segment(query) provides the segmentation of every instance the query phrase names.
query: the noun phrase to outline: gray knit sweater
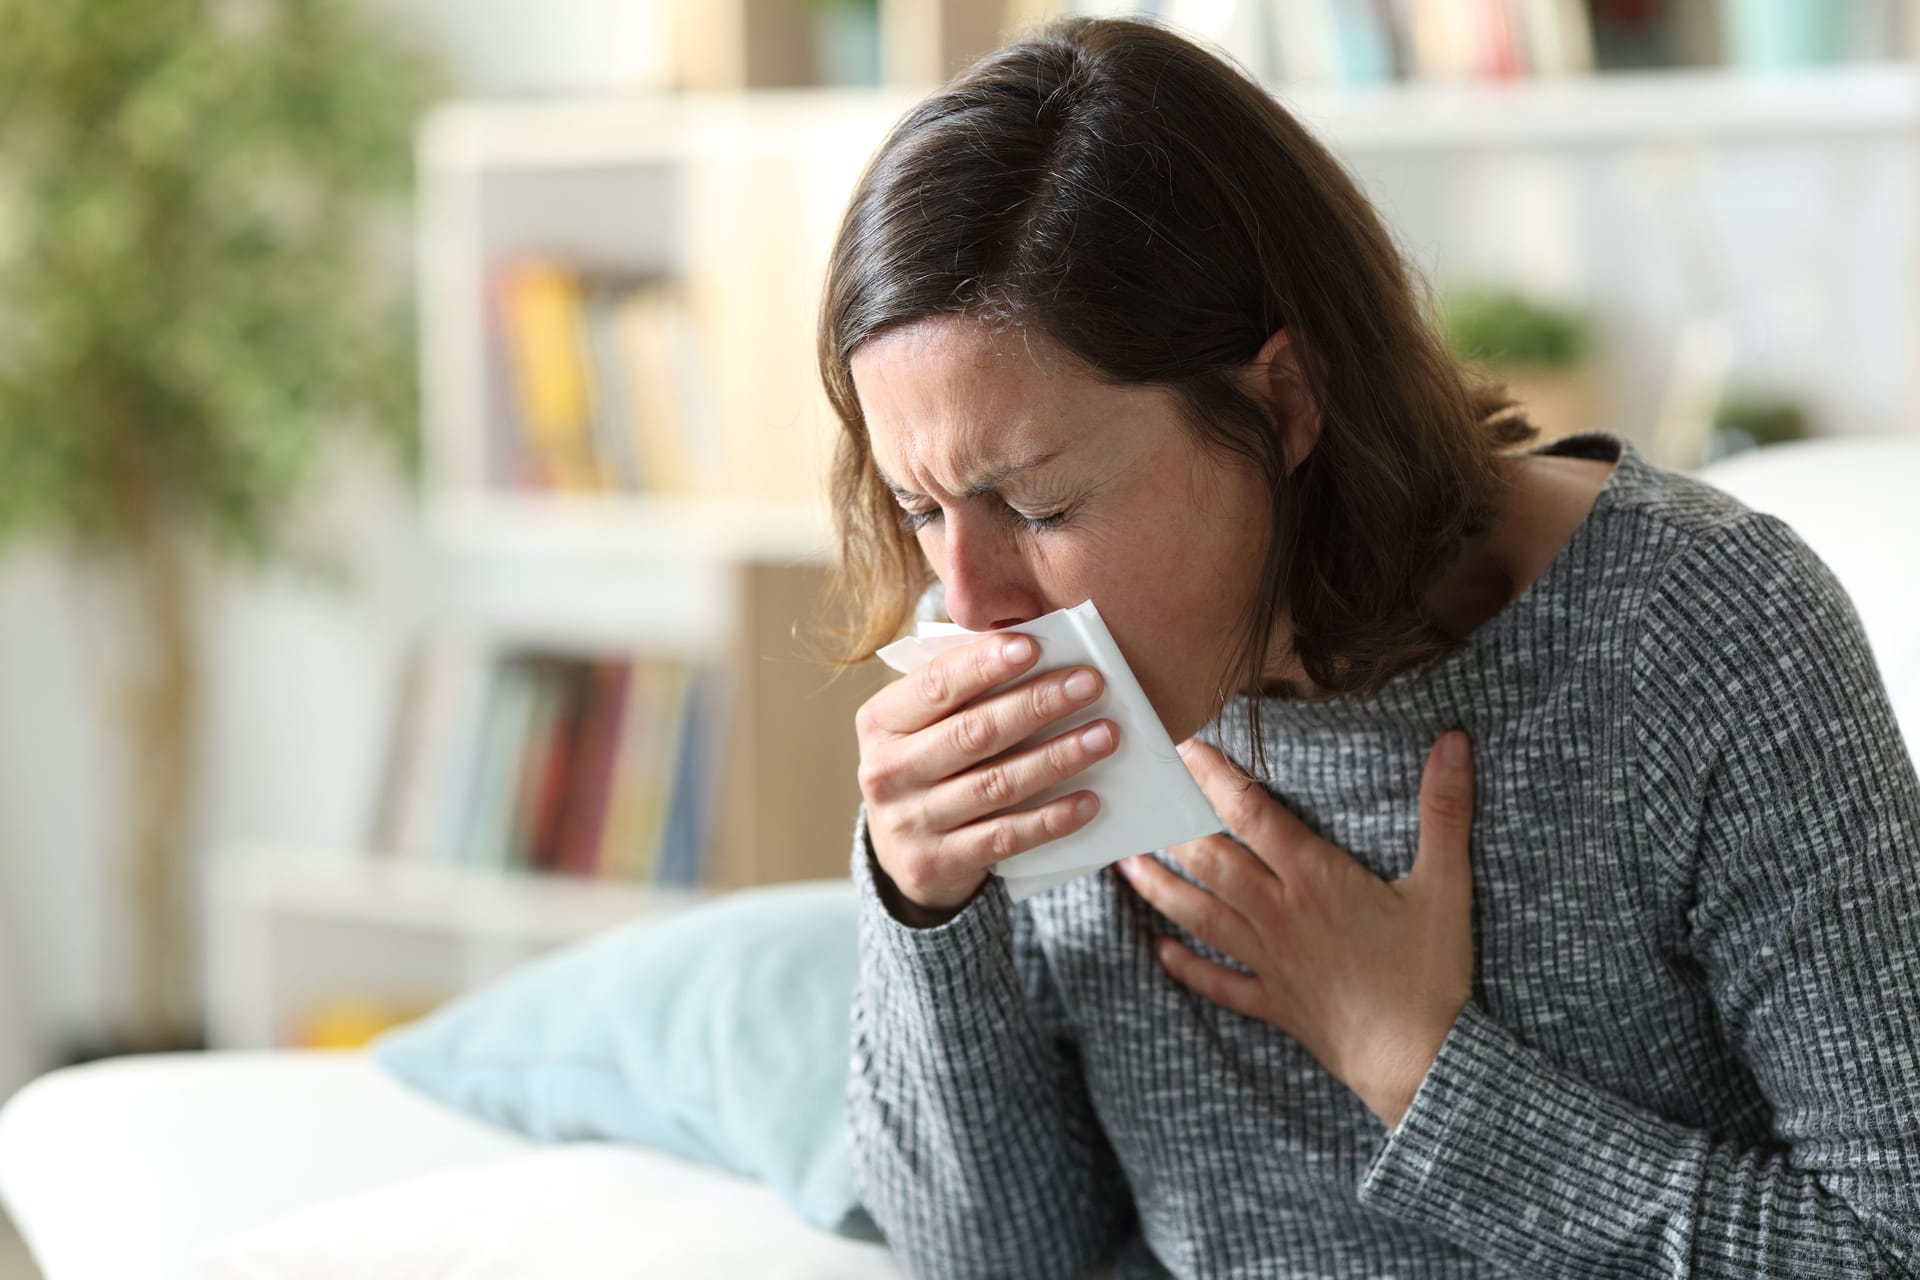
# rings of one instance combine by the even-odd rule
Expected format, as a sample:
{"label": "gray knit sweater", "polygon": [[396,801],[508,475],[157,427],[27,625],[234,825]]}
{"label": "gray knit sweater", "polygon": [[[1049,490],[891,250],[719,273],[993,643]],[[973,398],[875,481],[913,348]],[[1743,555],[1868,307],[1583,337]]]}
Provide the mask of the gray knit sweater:
{"label": "gray knit sweater", "polygon": [[[914,1276],[1074,1277],[1106,1259],[1117,1276],[1907,1276],[1920,1269],[1920,787],[1850,599],[1792,529],[1692,477],[1653,466],[1622,436],[1589,432],[1540,450],[1621,460],[1585,520],[1543,575],[1434,669],[1399,676],[1375,696],[1312,704],[1273,700],[1263,706],[1272,792],[1311,828],[1389,879],[1409,871],[1416,847],[1419,780],[1432,742],[1457,723],[1474,741],[1474,990],[1398,1129],[1389,1132],[1287,1034],[1185,990],[1158,967],[1149,940],[1170,933],[1208,959],[1234,964],[1150,907],[1110,868],[1012,906],[996,878],[950,923],[920,931],[895,921],[876,897],[862,811],[852,865],[863,904],[849,1090],[856,1178],[867,1207]],[[1231,707],[1199,736],[1245,762],[1245,710]]]}

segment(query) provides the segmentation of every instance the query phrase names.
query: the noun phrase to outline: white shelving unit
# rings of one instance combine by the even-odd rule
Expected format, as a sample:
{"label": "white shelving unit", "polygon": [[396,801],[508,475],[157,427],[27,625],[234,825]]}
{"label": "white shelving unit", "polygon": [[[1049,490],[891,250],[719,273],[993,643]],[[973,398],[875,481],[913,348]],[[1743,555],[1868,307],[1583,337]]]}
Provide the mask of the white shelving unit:
{"label": "white shelving unit", "polygon": [[210,1039],[227,1047],[274,1045],[288,1032],[288,1016],[346,988],[424,1002],[495,979],[544,951],[634,920],[683,908],[707,895],[699,892],[369,858],[364,850],[234,849],[209,879],[207,948]]}
{"label": "white shelving unit", "polygon": [[[707,890],[844,873],[857,794],[851,713],[881,682],[877,671],[829,681],[791,633],[816,601],[830,557],[831,527],[823,486],[834,424],[812,368],[812,301],[841,202],[886,122],[880,94],[787,93],[446,106],[427,119],[419,135],[422,373],[426,450],[423,525],[438,564],[424,618],[487,649],[644,652],[714,661],[729,673],[732,708]],[[472,987],[550,948],[698,899],[702,892],[394,858],[382,850],[228,849],[209,871],[207,980],[214,1040],[231,1048],[283,1043],[304,1006],[333,993],[353,993],[416,1005]],[[727,465],[715,491],[703,495],[514,490],[491,476],[486,441],[503,431],[488,332],[488,268],[505,256],[529,252],[619,273],[668,275],[680,283],[714,372],[712,398]]]}
{"label": "white shelving unit", "polygon": [[1343,153],[1564,148],[1656,142],[1908,134],[1920,126],[1920,73],[1908,63],[1833,64],[1789,75],[1760,76],[1713,68],[1618,72],[1540,80],[1389,85],[1372,92],[1293,91],[1277,85],[1275,95]]}
{"label": "white shelving unit", "polygon": [[[429,611],[441,624],[494,637],[723,656],[744,682],[716,855],[719,886],[843,873],[854,804],[852,710],[881,680],[843,680],[831,690],[784,645],[827,563],[830,527],[820,483],[834,429],[813,363],[815,304],[829,244],[859,170],[897,117],[926,91],[914,88],[456,104],[435,113],[420,133],[420,259],[427,458],[424,521],[442,568]],[[693,898],[643,887],[402,863],[365,850],[306,851],[260,848],[228,851],[210,875],[208,975],[216,1041],[236,1047],[275,1043],[303,1001],[339,989],[453,993],[546,949]],[[705,345],[719,355],[713,393],[729,461],[723,489],[705,498],[512,493],[489,485],[485,270],[500,254],[527,248],[684,280]],[[1444,172],[1494,158],[1781,142],[1843,147],[1870,140],[1920,155],[1920,72],[1903,65],[1850,67],[1762,82],[1729,72],[1648,73],[1485,87],[1397,87],[1351,95],[1277,93],[1364,176],[1407,160]],[[1920,423],[1919,344],[1908,326],[1901,373],[1878,392],[1910,430]],[[1919,218],[1885,246],[1907,316],[1920,298]]]}

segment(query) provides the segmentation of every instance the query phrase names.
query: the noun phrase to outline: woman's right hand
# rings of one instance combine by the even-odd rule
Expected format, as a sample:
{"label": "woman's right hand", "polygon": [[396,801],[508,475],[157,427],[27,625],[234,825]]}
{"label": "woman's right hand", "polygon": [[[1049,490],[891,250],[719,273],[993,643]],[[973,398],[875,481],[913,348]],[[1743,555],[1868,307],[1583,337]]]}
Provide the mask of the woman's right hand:
{"label": "woman's right hand", "polygon": [[1010,755],[1001,754],[1099,697],[1101,674],[1086,665],[1062,669],[983,698],[982,693],[1025,672],[1038,658],[1038,644],[1026,636],[1003,633],[948,650],[870,697],[854,716],[861,760],[858,775],[874,857],[891,885],[881,885],[882,897],[901,921],[921,927],[943,923],[966,905],[998,862],[1086,825],[1100,803],[1091,791],[1075,791],[1032,809],[1001,813],[1112,753],[1118,737],[1115,722],[1103,718]]}

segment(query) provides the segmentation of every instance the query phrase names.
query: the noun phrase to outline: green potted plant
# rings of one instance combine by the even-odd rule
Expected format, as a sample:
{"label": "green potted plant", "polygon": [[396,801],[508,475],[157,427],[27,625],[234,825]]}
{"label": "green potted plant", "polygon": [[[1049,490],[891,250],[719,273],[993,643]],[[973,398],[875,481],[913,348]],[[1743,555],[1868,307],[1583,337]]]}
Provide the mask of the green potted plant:
{"label": "green potted plant", "polygon": [[416,452],[410,317],[403,274],[377,262],[378,237],[400,224],[415,118],[440,83],[432,65],[349,0],[0,0],[0,544],[50,536],[109,574],[125,592],[140,653],[117,711],[134,774],[123,870],[132,913],[136,1017],[116,1047],[155,1049],[199,1040],[185,929],[186,844],[200,675],[196,625],[196,565],[215,558],[321,569],[324,559],[298,547],[291,506],[343,435],[382,439],[409,466]]}
{"label": "green potted plant", "polygon": [[1528,419],[1541,429],[1543,440],[1599,427],[1603,414],[1601,388],[1593,366],[1595,343],[1593,321],[1584,310],[1543,302],[1511,289],[1464,286],[1448,295],[1443,305],[1443,330],[1449,346],[1459,357],[1478,365],[1525,407]]}
{"label": "green potted plant", "polygon": [[1813,434],[1809,412],[1801,401],[1785,396],[1738,390],[1729,392],[1719,401],[1714,414],[1713,429],[1706,442],[1702,463],[1744,451],[1807,439]]}

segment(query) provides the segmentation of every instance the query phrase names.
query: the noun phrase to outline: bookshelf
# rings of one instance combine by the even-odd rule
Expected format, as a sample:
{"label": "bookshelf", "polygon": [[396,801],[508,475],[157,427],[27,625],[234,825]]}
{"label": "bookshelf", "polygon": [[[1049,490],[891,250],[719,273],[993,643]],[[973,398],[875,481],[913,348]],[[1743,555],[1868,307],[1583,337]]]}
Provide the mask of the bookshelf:
{"label": "bookshelf", "polygon": [[[727,677],[726,745],[697,883],[669,885],[461,864],[456,857],[399,855],[371,837],[364,848],[317,850],[267,846],[228,850],[209,870],[207,980],[215,1043],[244,1048],[283,1042],[304,1004],[342,990],[425,1004],[486,980],[547,949],[726,887],[843,874],[855,802],[852,712],[883,680],[876,671],[823,688],[825,673],[804,661],[791,634],[823,584],[830,544],[821,480],[834,428],[813,364],[814,310],[828,246],[857,173],[892,122],[927,91],[923,73],[974,40],[955,11],[893,4],[889,84],[865,88],[767,88],[764,73],[719,75],[686,93],[446,104],[424,122],[419,135],[418,252],[425,460],[420,516],[435,568],[420,605],[421,628],[494,653],[521,649],[707,662]],[[1273,81],[1272,90],[1365,177],[1406,161],[1459,181],[1487,180],[1486,161],[1711,147],[1888,145],[1920,159],[1920,71],[1910,61],[1833,64],[1778,78],[1707,66],[1518,80],[1406,81],[1355,89]],[[671,286],[699,392],[686,410],[716,448],[696,483],[660,493],[639,482],[541,488],[519,465],[510,353],[490,326],[500,299],[494,267],[526,255],[628,288]],[[1874,392],[1920,430],[1911,357]],[[1915,219],[1889,219],[1905,229],[1883,247],[1895,263],[1916,264]],[[1920,268],[1905,294],[1920,299]],[[1920,355],[1909,323],[1906,355]]]}
{"label": "bookshelf", "polygon": [[[424,458],[420,511],[431,567],[417,630],[453,671],[435,686],[461,710],[441,722],[423,714],[402,681],[381,817],[362,849],[227,849],[208,871],[207,989],[213,1041],[233,1048],[288,1043],[319,1001],[353,995],[401,1016],[469,988],[557,945],[727,888],[844,874],[857,796],[853,710],[883,682],[878,666],[831,681],[794,632],[813,616],[831,559],[824,478],[835,426],[812,366],[812,309],[845,193],[891,116],[912,100],[880,92],[769,91],[594,100],[446,104],[423,121],[417,144]],[[708,704],[685,703],[633,775],[666,777],[648,840],[614,838],[617,800],[607,802],[594,855],[576,868],[568,814],[589,803],[567,789],[552,829],[536,818],[539,736],[569,713],[524,710],[518,761],[503,773],[487,772],[508,669],[533,663],[630,663],[628,706],[636,706],[642,665],[695,672],[724,692]],[[644,333],[611,354],[575,323],[581,383],[542,408],[527,389],[546,376],[513,337],[515,296],[501,279],[527,261],[572,277],[583,301],[593,280],[670,297],[676,328],[667,359],[647,363]],[[603,466],[612,376],[673,382],[674,397],[623,401],[618,424],[636,440],[665,431],[706,452],[660,486]],[[596,461],[584,471],[551,467],[533,423],[556,404],[570,406],[572,442]],[[583,719],[561,773],[594,770]],[[661,849],[650,868],[611,867],[609,850]],[[678,792],[694,756],[711,763],[692,802]],[[511,828],[474,815],[478,794],[511,819]],[[695,753],[689,735],[702,724],[709,744]]]}

